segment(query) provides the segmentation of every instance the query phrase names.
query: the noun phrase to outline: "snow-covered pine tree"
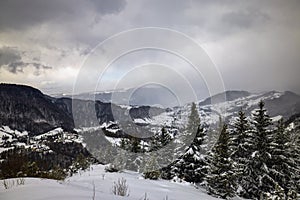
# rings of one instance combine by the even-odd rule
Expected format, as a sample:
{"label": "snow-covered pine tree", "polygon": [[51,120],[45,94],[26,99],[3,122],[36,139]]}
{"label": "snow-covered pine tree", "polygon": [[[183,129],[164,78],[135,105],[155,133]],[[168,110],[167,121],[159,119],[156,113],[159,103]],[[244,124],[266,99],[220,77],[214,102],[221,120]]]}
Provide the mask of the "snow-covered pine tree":
{"label": "snow-covered pine tree", "polygon": [[238,112],[238,116],[235,120],[232,125],[233,128],[231,134],[231,142],[230,146],[232,150],[232,152],[231,157],[234,162],[234,166],[235,166],[234,170],[237,177],[237,182],[240,187],[238,193],[239,195],[243,196],[243,192],[244,194],[245,192],[243,189],[244,182],[244,178],[248,176],[248,175],[245,170],[245,168],[249,160],[251,153],[252,138],[249,132],[250,132],[250,126],[249,121],[248,121],[244,111],[242,109]]}
{"label": "snow-covered pine tree", "polygon": [[233,168],[234,170],[233,162],[230,157],[231,153],[229,149],[229,145],[230,139],[229,133],[227,131],[227,125],[224,123],[221,133],[217,142],[213,148],[211,155],[212,155],[210,163],[209,172],[207,176],[207,189],[209,194],[219,197],[227,199],[235,196],[236,191],[237,187],[236,182],[236,178]]}
{"label": "snow-covered pine tree", "polygon": [[286,197],[296,193],[297,188],[296,187],[296,182],[295,178],[299,172],[299,167],[294,159],[293,152],[293,146],[291,143],[291,138],[288,132],[285,131],[284,123],[282,117],[278,122],[277,126],[274,132],[272,139],[271,147],[271,152],[272,156],[271,163],[272,166],[270,170],[272,178],[278,183],[278,187],[282,187],[284,191],[284,194]]}
{"label": "snow-covered pine tree", "polygon": [[192,143],[187,149],[186,151],[181,158],[183,160],[179,163],[183,166],[179,167],[181,168],[181,174],[178,176],[188,182],[200,183],[203,182],[205,175],[206,177],[207,171],[207,167],[204,149],[203,148],[202,146],[206,136],[203,129],[199,126],[195,137]]}
{"label": "snow-covered pine tree", "polygon": [[129,149],[129,139],[123,138],[122,137],[119,143],[119,147],[122,149],[127,150]]}
{"label": "snow-covered pine tree", "polygon": [[274,191],[272,193],[266,192],[261,192],[259,198],[257,199],[268,200],[284,200],[286,199],[285,196],[283,188],[281,187],[276,183],[275,186]]}
{"label": "snow-covered pine tree", "polygon": [[164,126],[161,130],[161,132],[156,134],[156,136],[155,134],[152,140],[151,143],[150,151],[160,150],[158,149],[165,147],[172,139],[170,135],[165,127]]}
{"label": "snow-covered pine tree", "polygon": [[[188,122],[185,133],[187,137],[194,137],[189,146],[185,149],[185,153],[181,156],[179,160],[176,164],[177,170],[180,172],[176,175],[183,180],[190,182],[194,182],[201,183],[205,177],[206,171],[206,165],[204,153],[205,153],[202,146],[204,142],[206,136],[204,130],[201,126],[200,120],[196,104],[193,102],[191,106],[191,112],[188,119]],[[190,141],[187,138],[185,141],[186,142]]]}
{"label": "snow-covered pine tree", "polygon": [[[191,182],[198,183],[202,183],[207,173],[207,167],[206,160],[205,151],[203,146],[206,139],[206,134],[204,128],[200,124],[200,120],[196,105],[195,103],[192,103],[190,116],[189,114],[187,127],[184,134],[188,137],[194,137],[189,146],[185,150],[182,156],[181,156],[174,162],[170,168],[170,173],[172,178],[177,177],[186,181]],[[188,138],[183,142],[188,142]]]}
{"label": "snow-covered pine tree", "polygon": [[200,125],[200,120],[196,104],[193,102],[191,106],[191,112],[188,119],[188,123],[187,126],[186,131],[191,134],[195,134],[197,130],[199,125]]}
{"label": "snow-covered pine tree", "polygon": [[251,132],[253,139],[252,152],[248,162],[244,170],[247,176],[243,178],[244,183],[243,187],[245,191],[244,197],[249,198],[259,198],[262,194],[271,193],[274,191],[276,183],[270,175],[270,171],[271,151],[271,145],[270,136],[272,132],[270,130],[271,120],[264,107],[264,102],[260,101],[258,105],[259,107],[253,115],[253,128]]}
{"label": "snow-covered pine tree", "polygon": [[130,137],[129,143],[129,147],[131,152],[136,153],[142,152],[143,151],[141,147],[140,140],[139,138],[133,137],[131,139]]}
{"label": "snow-covered pine tree", "polygon": [[293,152],[293,156],[298,167],[298,169],[295,177],[294,177],[296,182],[297,188],[297,193],[299,194],[298,197],[299,199],[300,193],[300,130],[298,130],[298,136],[295,142],[294,147],[295,150]]}
{"label": "snow-covered pine tree", "polygon": [[233,157],[235,161],[241,161],[242,163],[242,159],[249,156],[249,149],[251,145],[250,143],[251,139],[248,133],[250,128],[249,123],[246,116],[244,111],[242,109],[238,112],[238,116],[236,119],[233,124],[233,129],[231,134],[232,136],[232,144],[231,142],[232,150],[232,159]]}
{"label": "snow-covered pine tree", "polygon": [[167,145],[171,140],[171,137],[168,132],[166,128],[164,126],[161,130],[161,134],[159,139],[160,139],[161,146],[163,147]]}
{"label": "snow-covered pine tree", "polygon": [[[295,162],[296,166],[298,166],[296,175],[294,178],[295,182],[297,187],[296,187],[298,195],[298,198],[296,199],[300,199],[300,119],[299,114],[295,114],[297,115],[291,117],[289,120],[289,124],[287,129],[286,130],[291,138],[291,142],[290,143],[292,151],[292,155]],[[292,191],[291,191],[289,195],[290,196],[295,196]]]}

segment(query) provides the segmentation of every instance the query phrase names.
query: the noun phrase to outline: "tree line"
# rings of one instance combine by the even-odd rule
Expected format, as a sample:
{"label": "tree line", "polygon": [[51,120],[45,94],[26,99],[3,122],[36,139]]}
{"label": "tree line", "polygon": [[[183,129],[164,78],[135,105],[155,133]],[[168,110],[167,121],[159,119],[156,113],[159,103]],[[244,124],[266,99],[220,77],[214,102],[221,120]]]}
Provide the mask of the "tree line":
{"label": "tree line", "polygon": [[163,170],[164,177],[171,178],[177,178],[204,186],[211,195],[227,199],[236,196],[253,199],[295,199],[299,198],[300,188],[300,164],[299,160],[300,154],[300,143],[299,136],[295,139],[286,128],[282,118],[274,125],[264,106],[264,102],[260,100],[258,107],[252,115],[252,119],[248,118],[242,108],[238,113],[238,117],[230,124],[222,123],[220,127],[220,134],[218,139],[210,151],[206,151],[207,145],[208,132],[202,128],[197,110],[196,105],[192,104],[187,130],[196,132],[195,138],[184,154],[169,166]]}

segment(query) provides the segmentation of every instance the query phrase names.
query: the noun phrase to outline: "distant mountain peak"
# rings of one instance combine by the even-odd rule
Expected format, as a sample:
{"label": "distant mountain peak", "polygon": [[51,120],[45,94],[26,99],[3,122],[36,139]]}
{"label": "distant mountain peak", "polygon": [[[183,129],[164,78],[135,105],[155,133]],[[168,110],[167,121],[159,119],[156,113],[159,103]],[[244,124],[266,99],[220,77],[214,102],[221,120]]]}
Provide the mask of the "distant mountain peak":
{"label": "distant mountain peak", "polygon": [[202,105],[208,105],[214,103],[223,103],[225,101],[231,101],[235,100],[239,98],[246,97],[251,95],[252,94],[247,91],[239,90],[230,90],[223,92],[212,96],[207,98],[199,103],[200,107]]}

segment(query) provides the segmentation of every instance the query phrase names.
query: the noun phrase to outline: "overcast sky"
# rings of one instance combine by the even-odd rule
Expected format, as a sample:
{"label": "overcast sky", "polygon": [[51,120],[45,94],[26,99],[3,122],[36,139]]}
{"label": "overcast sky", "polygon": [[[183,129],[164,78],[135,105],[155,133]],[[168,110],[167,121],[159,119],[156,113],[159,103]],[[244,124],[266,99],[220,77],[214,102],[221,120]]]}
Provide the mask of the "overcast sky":
{"label": "overcast sky", "polygon": [[[1,0],[0,5],[0,82],[27,84],[36,87],[47,93],[72,93],[72,88],[80,69],[91,50],[104,40],[120,32],[136,28],[149,27],[159,27],[171,29],[181,32],[195,40],[205,51],[219,71],[227,90],[247,90],[253,92],[272,90],[290,90],[300,94],[300,0],[294,0],[245,1],[239,0],[199,0],[195,1],[185,0],[129,0],[85,0]],[[181,63],[177,58],[172,59],[167,53],[158,54],[157,52],[143,51],[127,57],[111,66],[105,79],[108,83],[113,79],[119,79],[124,75],[121,66],[125,69],[136,64],[159,63],[162,59],[164,64],[167,59],[170,66]],[[182,63],[177,68],[188,68],[187,64]],[[104,88],[111,89],[109,83]],[[154,41],[158,39],[148,35]],[[203,85],[203,81],[199,79],[199,84]]]}

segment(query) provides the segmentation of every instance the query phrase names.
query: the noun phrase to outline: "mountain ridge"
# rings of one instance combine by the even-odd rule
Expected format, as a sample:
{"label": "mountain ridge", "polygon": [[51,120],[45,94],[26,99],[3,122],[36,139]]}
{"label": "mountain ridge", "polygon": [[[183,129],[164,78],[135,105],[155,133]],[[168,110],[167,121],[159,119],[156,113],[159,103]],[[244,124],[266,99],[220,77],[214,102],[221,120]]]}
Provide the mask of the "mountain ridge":
{"label": "mountain ridge", "polygon": [[[65,97],[59,98],[55,98],[44,94],[39,90],[30,86],[11,84],[0,84],[0,125],[5,125],[9,126],[13,129],[17,129],[21,131],[25,130],[37,135],[58,127],[62,127],[71,132],[77,126],[84,127],[99,126],[104,123],[113,122],[120,119],[126,119],[123,124],[130,121],[136,123],[146,120],[146,125],[153,116],[157,116],[161,119],[171,118],[174,119],[180,117],[178,113],[189,111],[185,110],[185,106],[176,108],[162,109],[149,106],[125,106],[112,104],[107,102],[73,99]],[[211,121],[209,118],[216,106],[227,107],[226,112],[231,116],[243,107],[248,115],[256,108],[258,100],[263,99],[269,112],[272,117],[280,115],[287,119],[293,115],[300,113],[300,96],[290,91],[280,92],[274,91],[258,94],[252,94],[246,91],[230,90],[223,93],[217,94],[202,101],[198,102],[200,110],[200,116],[206,118],[207,122]],[[96,118],[89,111],[96,110]],[[156,124],[162,123],[161,126],[166,123],[158,120]]]}

